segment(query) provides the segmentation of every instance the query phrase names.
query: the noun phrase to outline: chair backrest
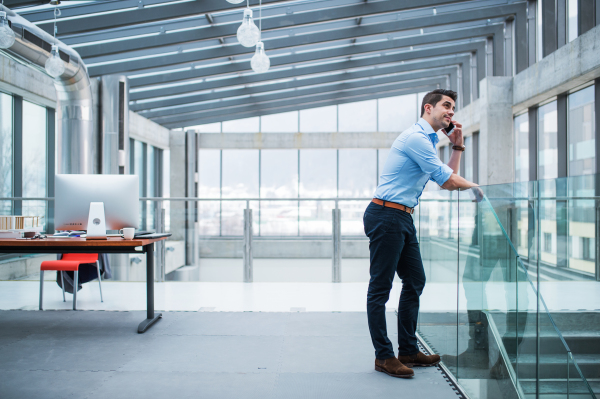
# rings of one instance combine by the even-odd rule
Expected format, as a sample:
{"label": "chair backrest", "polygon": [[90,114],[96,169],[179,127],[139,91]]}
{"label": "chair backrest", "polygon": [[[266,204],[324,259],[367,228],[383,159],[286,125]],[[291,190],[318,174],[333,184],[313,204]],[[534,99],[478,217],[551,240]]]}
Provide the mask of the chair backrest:
{"label": "chair backrest", "polygon": [[62,260],[75,261],[79,261],[83,263],[95,263],[98,259],[98,255],[97,253],[93,254],[89,254],[85,253],[84,254],[76,253],[68,253],[63,255]]}

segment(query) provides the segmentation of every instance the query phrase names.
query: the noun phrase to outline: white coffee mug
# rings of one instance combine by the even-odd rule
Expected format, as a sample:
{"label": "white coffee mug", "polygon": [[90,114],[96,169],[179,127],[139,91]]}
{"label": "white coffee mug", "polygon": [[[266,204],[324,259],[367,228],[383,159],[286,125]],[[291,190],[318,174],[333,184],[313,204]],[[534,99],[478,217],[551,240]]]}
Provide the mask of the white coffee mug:
{"label": "white coffee mug", "polygon": [[124,239],[131,240],[134,238],[135,228],[129,227],[125,228],[123,228],[120,232],[123,236]]}

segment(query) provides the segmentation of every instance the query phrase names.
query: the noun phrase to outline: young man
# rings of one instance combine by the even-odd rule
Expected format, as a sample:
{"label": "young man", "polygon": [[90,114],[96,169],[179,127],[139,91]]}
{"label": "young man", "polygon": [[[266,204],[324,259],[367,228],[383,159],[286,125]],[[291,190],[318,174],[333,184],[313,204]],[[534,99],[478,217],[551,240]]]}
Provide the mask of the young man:
{"label": "young man", "polygon": [[[376,355],[375,369],[394,377],[408,378],[414,375],[412,366],[434,366],[440,362],[439,355],[426,355],[420,352],[417,345],[416,329],[420,297],[426,280],[415,229],[411,215],[428,180],[432,180],[448,191],[478,186],[457,175],[461,156],[464,149],[461,124],[453,120],[457,95],[454,91],[439,89],[426,94],[421,105],[421,118],[394,141],[384,167],[374,198],[367,208],[363,217],[365,233],[369,237],[370,259],[370,279],[367,298],[367,311],[369,328]],[[385,309],[395,272],[403,282],[398,312],[398,357],[395,356],[392,344],[387,336]],[[448,165],[443,164],[437,156],[436,144],[439,140],[436,131],[450,127],[451,122],[455,127],[449,136],[453,151]]]}

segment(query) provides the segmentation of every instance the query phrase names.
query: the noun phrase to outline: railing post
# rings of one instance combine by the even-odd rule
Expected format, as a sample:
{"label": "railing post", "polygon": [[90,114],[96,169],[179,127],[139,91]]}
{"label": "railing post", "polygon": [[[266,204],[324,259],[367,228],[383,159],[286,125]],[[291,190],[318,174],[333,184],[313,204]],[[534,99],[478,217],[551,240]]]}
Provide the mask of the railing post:
{"label": "railing post", "polygon": [[600,249],[600,201],[595,201],[595,259],[595,275],[596,281],[600,281],[600,257],[599,253]]}
{"label": "railing post", "polygon": [[336,205],[336,209],[332,209],[332,232],[333,246],[332,269],[332,282],[337,283],[341,282],[341,211]]}
{"label": "railing post", "polygon": [[244,272],[244,282],[253,282],[253,264],[252,241],[252,209],[246,208],[244,211],[244,241],[243,250]]}

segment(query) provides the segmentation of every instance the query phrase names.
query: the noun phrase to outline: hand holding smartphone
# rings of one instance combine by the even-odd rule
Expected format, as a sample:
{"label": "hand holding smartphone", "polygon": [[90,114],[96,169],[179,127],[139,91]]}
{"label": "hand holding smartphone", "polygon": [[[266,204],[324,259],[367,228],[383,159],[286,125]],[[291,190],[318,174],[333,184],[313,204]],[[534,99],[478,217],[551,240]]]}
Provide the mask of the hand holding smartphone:
{"label": "hand holding smartphone", "polygon": [[452,132],[454,130],[455,126],[451,121],[449,125],[447,128],[443,129],[442,129],[447,136],[449,136]]}

